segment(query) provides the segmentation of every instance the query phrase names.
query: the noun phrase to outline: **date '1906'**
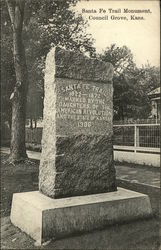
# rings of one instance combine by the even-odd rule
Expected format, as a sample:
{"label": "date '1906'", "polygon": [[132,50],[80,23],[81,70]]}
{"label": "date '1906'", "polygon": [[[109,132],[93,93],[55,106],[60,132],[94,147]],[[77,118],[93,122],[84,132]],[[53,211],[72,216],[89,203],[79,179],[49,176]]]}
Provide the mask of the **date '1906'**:
{"label": "date '1906'", "polygon": [[91,125],[91,122],[90,122],[84,121],[86,122],[78,122],[78,127],[82,127],[87,128],[91,127],[92,123]]}

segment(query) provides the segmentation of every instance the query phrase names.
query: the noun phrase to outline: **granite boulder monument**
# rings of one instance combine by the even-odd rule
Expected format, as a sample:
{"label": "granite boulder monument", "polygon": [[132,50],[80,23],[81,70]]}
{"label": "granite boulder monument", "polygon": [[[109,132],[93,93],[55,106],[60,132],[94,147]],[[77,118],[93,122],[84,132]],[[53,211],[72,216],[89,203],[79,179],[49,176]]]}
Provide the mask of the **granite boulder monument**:
{"label": "granite boulder monument", "polygon": [[113,127],[113,87],[112,83],[113,73],[113,66],[109,63],[105,63],[95,59],[91,59],[81,54],[55,47],[51,49],[47,56],[46,63],[44,87],[45,94],[44,104],[42,150],[40,162],[39,177],[39,191],[13,194],[11,214],[11,222],[22,230],[28,234],[40,244],[52,238],[58,238],[65,237],[72,234],[85,232],[104,227],[110,224],[146,217],[151,215],[151,207],[149,199],[147,195],[142,194],[116,187],[116,178],[113,157],[113,147],[112,143]]}
{"label": "granite boulder monument", "polygon": [[52,49],[48,55],[46,62],[45,83],[44,116],[41,162],[40,162],[39,185],[40,191],[47,196],[54,198],[61,198],[96,193],[116,191],[115,171],[113,161],[112,137],[113,101],[113,88],[112,84],[113,70],[113,66],[109,63],[104,63],[97,60],[92,60],[79,53],[75,53],[57,48]]}

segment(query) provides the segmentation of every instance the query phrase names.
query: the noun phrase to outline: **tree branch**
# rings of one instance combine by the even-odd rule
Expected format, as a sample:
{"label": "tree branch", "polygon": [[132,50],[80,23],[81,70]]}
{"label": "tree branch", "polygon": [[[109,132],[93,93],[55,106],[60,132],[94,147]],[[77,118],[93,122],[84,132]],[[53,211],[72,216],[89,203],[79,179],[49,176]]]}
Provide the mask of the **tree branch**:
{"label": "tree branch", "polygon": [[13,29],[14,27],[15,13],[15,1],[11,0],[6,0],[7,5],[10,18],[12,26]]}

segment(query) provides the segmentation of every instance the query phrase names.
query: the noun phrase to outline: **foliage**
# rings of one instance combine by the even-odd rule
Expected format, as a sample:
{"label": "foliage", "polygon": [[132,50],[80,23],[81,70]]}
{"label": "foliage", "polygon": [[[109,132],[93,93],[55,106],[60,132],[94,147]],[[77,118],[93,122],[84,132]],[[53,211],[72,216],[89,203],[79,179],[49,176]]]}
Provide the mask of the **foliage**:
{"label": "foliage", "polygon": [[112,44],[111,46],[106,48],[107,49],[103,52],[104,53],[99,55],[99,58],[104,61],[111,62],[114,67],[115,76],[119,76],[121,74],[126,71],[126,72],[130,72],[135,66],[134,62],[133,61],[133,57],[132,53],[128,48],[127,46],[117,47],[116,44]]}
{"label": "foliage", "polygon": [[[23,39],[25,47],[29,79],[29,88],[27,102],[28,100],[27,111],[27,118],[31,118],[35,117],[35,113],[37,113],[37,118],[42,116],[42,111],[37,109],[42,106],[43,90],[43,73],[45,57],[51,46],[58,45],[73,50],[77,49],[82,52],[87,52],[91,55],[95,50],[92,45],[93,41],[91,35],[87,34],[86,31],[87,23],[83,20],[82,16],[75,13],[74,8],[78,0],[68,0],[64,1],[50,0],[47,1],[43,0],[27,0],[25,3],[25,11],[24,20]],[[4,0],[2,0],[1,7],[3,8],[2,17],[2,73],[2,90],[5,102],[1,113],[8,115],[3,119],[10,120],[11,118],[11,103],[9,99],[14,87],[15,79],[15,75],[12,56],[12,34],[10,22],[6,4]]]}
{"label": "foliage", "polygon": [[[2,102],[1,109],[1,121],[2,125],[6,120],[11,127],[11,105],[10,100],[9,98],[13,90],[13,83],[15,82],[15,78],[14,65],[12,53],[12,45],[11,32],[12,34],[11,28],[8,24],[6,20],[9,20],[8,12],[6,10],[2,12],[1,23],[1,97],[2,99],[1,104]],[[1,8],[4,9],[6,8],[4,1],[2,1],[1,4]]]}
{"label": "foliage", "polygon": [[153,67],[148,64],[141,67],[142,68],[137,68],[133,60],[133,56],[130,50],[126,46],[118,47],[113,43],[111,46],[106,49],[102,55],[98,55],[100,59],[112,63],[114,67],[114,76],[113,80],[114,88],[114,119],[121,120],[130,118],[137,119],[142,119],[146,118],[150,115],[151,107],[151,102],[147,94],[153,89],[159,86],[159,69],[153,66]]}

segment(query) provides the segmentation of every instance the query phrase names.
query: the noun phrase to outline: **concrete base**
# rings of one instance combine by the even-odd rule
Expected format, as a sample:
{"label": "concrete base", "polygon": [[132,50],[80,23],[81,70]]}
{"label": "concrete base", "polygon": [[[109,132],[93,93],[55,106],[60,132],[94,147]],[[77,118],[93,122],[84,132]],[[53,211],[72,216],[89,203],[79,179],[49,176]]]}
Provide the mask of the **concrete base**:
{"label": "concrete base", "polygon": [[78,233],[90,231],[96,229],[102,228],[105,226],[120,222],[133,220],[138,218],[142,218],[150,216],[152,212],[149,196],[121,188],[118,188],[118,191],[114,192],[90,195],[76,197],[57,199],[52,199],[44,195],[37,191],[35,192],[17,193],[13,195],[11,214],[11,222],[32,237],[39,244],[52,238],[59,238]]}

